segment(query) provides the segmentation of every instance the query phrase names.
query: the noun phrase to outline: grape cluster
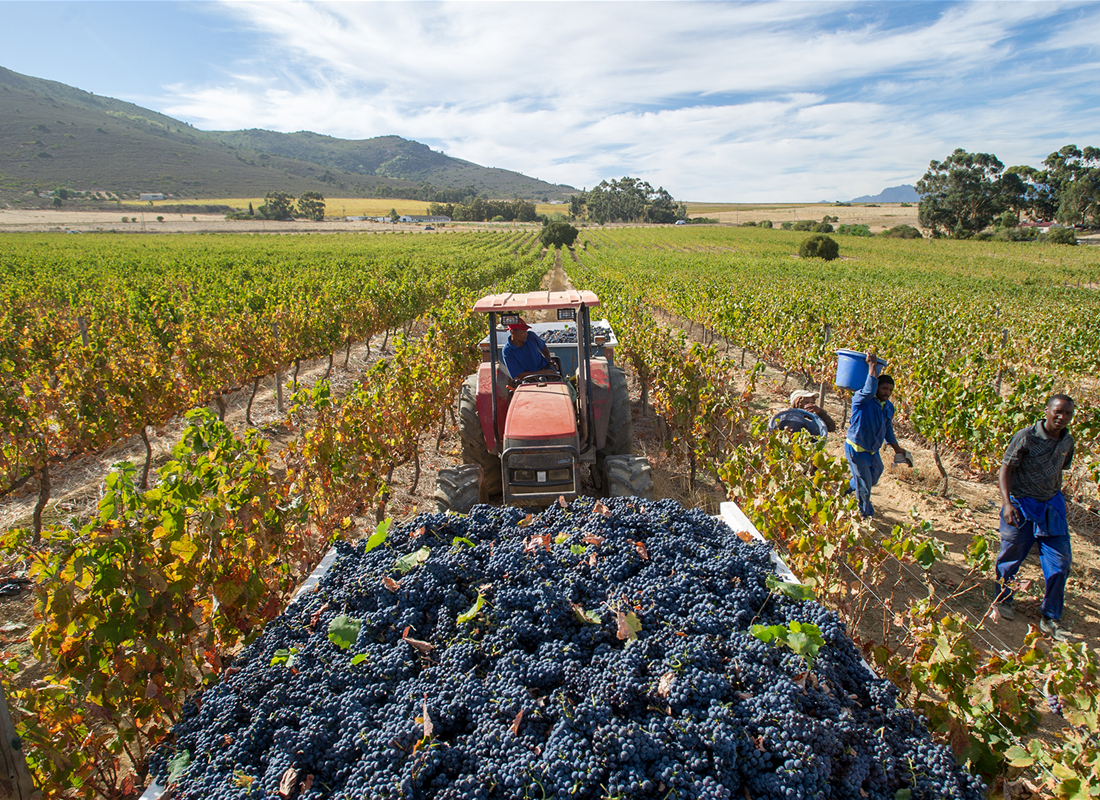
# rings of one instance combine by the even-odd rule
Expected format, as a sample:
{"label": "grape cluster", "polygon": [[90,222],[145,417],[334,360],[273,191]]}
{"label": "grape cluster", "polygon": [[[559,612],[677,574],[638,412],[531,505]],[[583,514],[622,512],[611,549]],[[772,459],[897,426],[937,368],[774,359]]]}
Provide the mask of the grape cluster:
{"label": "grape cluster", "polygon": [[[547,344],[577,343],[577,329],[573,327],[566,328],[553,330],[540,334],[540,338]],[[609,325],[599,322],[593,322],[591,325],[591,333],[592,337],[601,336],[610,337],[611,333],[611,329]]]}
{"label": "grape cluster", "polygon": [[[812,602],[791,600],[765,585],[772,570],[768,545],[744,542],[722,522],[668,500],[582,498],[531,517],[515,509],[478,506],[467,516],[426,514],[392,530],[385,544],[364,553],[364,543],[339,543],[337,559],[315,590],[296,601],[241,653],[217,684],[189,700],[171,741],[151,759],[154,775],[166,784],[170,762],[178,767],[172,797],[197,799],[284,795],[309,800],[332,798],[475,800],[535,798],[861,798],[889,800],[906,787],[914,798],[982,798],[983,784],[958,766],[949,749],[933,741],[922,718],[896,706],[896,689],[868,672],[835,614]],[[818,625],[825,641],[809,672],[803,658],[748,634],[751,623],[787,625],[794,620]],[[355,642],[343,649],[329,638],[329,623],[340,614],[361,622]],[[431,554],[405,575],[395,569],[397,559],[426,546]]]}
{"label": "grape cluster", "polygon": [[1059,695],[1053,694],[1046,694],[1045,698],[1051,713],[1060,716],[1064,716],[1064,707]]}

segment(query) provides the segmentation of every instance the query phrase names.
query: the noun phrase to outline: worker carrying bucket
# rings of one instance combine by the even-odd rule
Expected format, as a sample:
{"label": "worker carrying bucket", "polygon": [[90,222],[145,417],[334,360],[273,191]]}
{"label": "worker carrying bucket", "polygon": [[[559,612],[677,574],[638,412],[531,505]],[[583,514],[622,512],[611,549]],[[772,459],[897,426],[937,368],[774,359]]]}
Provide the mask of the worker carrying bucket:
{"label": "worker carrying bucket", "polygon": [[885,468],[879,452],[885,442],[895,450],[895,463],[904,462],[912,466],[911,456],[899,445],[893,428],[894,406],[890,400],[894,387],[894,379],[888,375],[879,375],[887,364],[872,353],[864,354],[848,350],[839,350],[836,386],[855,390],[852,402],[849,427],[846,435],[845,454],[852,474],[847,492],[856,492],[860,514],[865,518],[873,518],[874,510],[871,500],[871,488],[876,485]]}

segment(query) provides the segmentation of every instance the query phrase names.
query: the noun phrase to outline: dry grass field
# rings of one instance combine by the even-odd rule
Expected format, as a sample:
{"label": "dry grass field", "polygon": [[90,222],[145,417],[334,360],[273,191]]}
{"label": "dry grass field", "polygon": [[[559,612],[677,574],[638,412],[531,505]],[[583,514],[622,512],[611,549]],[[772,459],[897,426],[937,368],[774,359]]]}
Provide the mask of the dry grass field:
{"label": "dry grass field", "polygon": [[901,224],[917,226],[917,204],[904,205],[895,203],[875,205],[858,204],[849,206],[839,206],[832,204],[805,204],[791,203],[753,204],[718,203],[696,203],[688,202],[689,216],[718,219],[721,223],[732,224],[770,220],[777,227],[783,222],[794,222],[800,220],[812,220],[820,222],[825,215],[839,218],[837,224],[867,224],[874,233]]}

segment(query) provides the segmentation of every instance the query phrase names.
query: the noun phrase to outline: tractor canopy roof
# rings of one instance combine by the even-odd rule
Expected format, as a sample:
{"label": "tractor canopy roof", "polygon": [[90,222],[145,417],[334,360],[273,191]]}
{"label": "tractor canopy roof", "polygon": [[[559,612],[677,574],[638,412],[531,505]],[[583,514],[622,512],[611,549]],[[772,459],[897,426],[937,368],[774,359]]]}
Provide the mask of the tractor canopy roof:
{"label": "tractor canopy roof", "polygon": [[521,293],[505,293],[490,295],[482,298],[474,304],[473,311],[483,313],[514,313],[532,310],[572,308],[579,308],[582,303],[587,307],[594,307],[600,305],[598,297],[592,291],[582,291],[571,290],[558,292],[544,291]]}

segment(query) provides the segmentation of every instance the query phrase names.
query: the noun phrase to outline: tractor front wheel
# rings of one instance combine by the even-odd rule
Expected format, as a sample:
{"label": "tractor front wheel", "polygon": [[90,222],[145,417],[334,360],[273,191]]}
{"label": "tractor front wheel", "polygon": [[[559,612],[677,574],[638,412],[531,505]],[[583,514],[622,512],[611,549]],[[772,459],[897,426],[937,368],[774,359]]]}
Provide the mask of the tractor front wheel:
{"label": "tractor front wheel", "polygon": [[604,461],[605,491],[609,497],[626,496],[634,496],[649,500],[654,499],[654,486],[651,469],[647,458],[643,456],[627,455],[607,456]]}
{"label": "tractor front wheel", "polygon": [[465,464],[476,464],[481,466],[484,474],[484,487],[487,495],[497,495],[502,493],[501,463],[499,457],[487,449],[484,433],[477,409],[477,397],[478,375],[475,373],[467,378],[461,389],[459,397],[459,434],[462,446],[462,459]]}
{"label": "tractor front wheel", "polygon": [[481,466],[475,464],[467,464],[454,468],[443,469],[438,472],[434,500],[437,513],[445,513],[449,511],[462,514],[468,513],[474,505],[485,500],[480,491]]}

